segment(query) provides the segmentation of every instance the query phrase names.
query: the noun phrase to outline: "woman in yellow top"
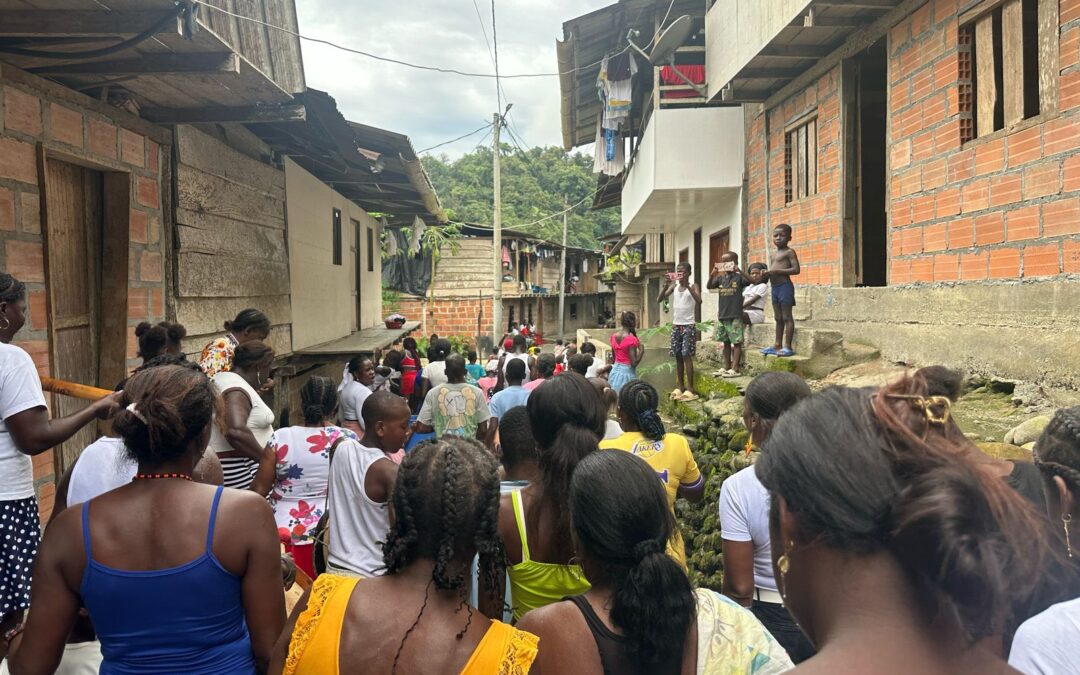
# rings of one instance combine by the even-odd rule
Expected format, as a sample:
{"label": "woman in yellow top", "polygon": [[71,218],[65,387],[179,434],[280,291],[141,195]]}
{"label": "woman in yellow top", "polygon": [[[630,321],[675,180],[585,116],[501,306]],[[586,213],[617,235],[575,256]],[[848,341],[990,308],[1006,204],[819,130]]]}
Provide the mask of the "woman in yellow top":
{"label": "woman in yellow top", "polygon": [[[583,377],[575,373],[563,373],[532,392],[526,405],[537,449],[540,477],[525,488],[502,497],[498,517],[498,529],[505,547],[511,594],[510,606],[515,621],[528,611],[586,591],[590,587],[579,565],[575,564],[567,503],[572,473],[580,460],[596,450],[604,431],[606,412],[597,390]],[[503,578],[488,579],[481,575],[480,607],[488,617],[502,616]]]}
{"label": "woman in yellow top", "polygon": [[[658,414],[659,398],[655,387],[642,380],[634,380],[626,385],[619,393],[619,421],[624,433],[617,438],[601,442],[600,449],[618,449],[630,452],[646,461],[658,475],[665,488],[669,507],[674,515],[675,498],[682,497],[691,502],[698,502],[704,497],[705,481],[699,470],[686,439],[680,435],[666,432],[664,425]],[[685,553],[681,535],[676,527],[667,551],[685,568]]]}
{"label": "woman in yellow top", "polygon": [[[477,441],[448,437],[422,444],[412,451],[401,465],[393,495],[393,521],[384,546],[385,576],[368,579],[345,578],[329,574],[321,575],[296,608],[276,648],[269,673],[291,675],[335,675],[339,673],[461,673],[465,675],[526,675],[538,650],[536,637],[503,623],[486,619],[466,604],[470,564],[478,551],[486,561],[494,561],[499,547],[496,527],[500,493],[497,461]],[[494,568],[481,562],[481,576],[495,576]]]}

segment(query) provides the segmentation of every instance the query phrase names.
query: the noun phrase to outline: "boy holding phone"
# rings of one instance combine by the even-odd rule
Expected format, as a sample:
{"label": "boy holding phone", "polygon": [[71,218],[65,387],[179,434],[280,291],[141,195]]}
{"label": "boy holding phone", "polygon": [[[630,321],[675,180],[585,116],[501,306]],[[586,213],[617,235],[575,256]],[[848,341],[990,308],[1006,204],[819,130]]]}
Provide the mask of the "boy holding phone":
{"label": "boy holding phone", "polygon": [[673,321],[670,354],[676,358],[677,374],[677,387],[671,394],[672,400],[691,401],[699,398],[694,391],[693,355],[695,355],[697,338],[696,311],[701,302],[699,287],[692,283],[692,266],[686,262],[680,262],[674,273],[667,273],[668,283],[659,296],[659,302],[664,302],[668,297],[672,297]]}
{"label": "boy holding phone", "polygon": [[743,290],[751,283],[739,267],[737,253],[729,251],[723,254],[720,262],[715,265],[707,285],[708,290],[718,290],[718,323],[715,339],[724,343],[722,376],[733,377],[738,375],[741,365],[742,346],[744,337],[743,312]]}

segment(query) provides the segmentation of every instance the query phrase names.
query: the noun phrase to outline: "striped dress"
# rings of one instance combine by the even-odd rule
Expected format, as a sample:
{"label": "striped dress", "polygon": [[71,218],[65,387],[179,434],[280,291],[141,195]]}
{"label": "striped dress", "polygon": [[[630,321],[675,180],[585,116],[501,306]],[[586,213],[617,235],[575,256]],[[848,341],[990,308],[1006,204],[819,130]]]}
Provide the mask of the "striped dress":
{"label": "striped dress", "polygon": [[[254,389],[238,374],[226,371],[218,373],[211,379],[222,395],[232,391],[239,391],[245,394],[250,401],[251,407],[247,422],[247,426],[260,446],[265,448],[273,434],[274,413]],[[224,486],[244,490],[250,487],[258,466],[257,461],[246,457],[221,457],[220,461],[224,475]],[[235,448],[231,446],[215,424],[212,429],[209,449],[219,454],[235,452]]]}

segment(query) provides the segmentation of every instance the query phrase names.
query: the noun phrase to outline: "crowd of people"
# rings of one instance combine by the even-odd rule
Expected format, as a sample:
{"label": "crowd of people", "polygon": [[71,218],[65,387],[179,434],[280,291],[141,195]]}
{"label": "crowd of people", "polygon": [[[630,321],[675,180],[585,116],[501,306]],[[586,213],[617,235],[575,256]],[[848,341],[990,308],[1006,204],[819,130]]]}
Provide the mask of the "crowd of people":
{"label": "crowd of people", "polygon": [[[660,413],[661,393],[633,373],[642,351],[632,314],[612,337],[613,364],[597,363],[594,345],[566,343],[535,355],[520,332],[486,358],[434,336],[423,351],[412,337],[378,358],[359,356],[346,364],[340,381],[316,374],[303,380],[294,426],[280,425],[264,397],[273,387],[269,319],[258,310],[244,310],[191,362],[183,355],[184,328],[173,324],[137,327],[142,365],[110,395],[66,418],[50,419],[33,360],[11,341],[25,322],[26,288],[0,272],[0,665],[12,673],[281,673],[302,675],[347,672],[507,674],[572,672],[591,674],[843,672],[895,673],[1076,673],[1080,627],[1080,570],[1070,525],[1080,513],[1080,407],[1060,410],[1035,446],[1034,463],[991,459],[969,440],[951,413],[963,379],[944,367],[923,368],[883,387],[812,389],[794,373],[765,372],[747,385],[743,415],[754,463],[723,481],[716,510],[725,567],[722,589],[694,588],[674,503],[704,500],[707,482],[686,438],[669,430]],[[61,479],[53,515],[41,539],[31,460],[97,419],[109,419],[108,433],[84,451]],[[701,296],[684,265],[669,292],[681,318]],[[684,389],[693,385],[691,330],[672,340]],[[288,617],[283,592],[295,574],[311,583]]]}

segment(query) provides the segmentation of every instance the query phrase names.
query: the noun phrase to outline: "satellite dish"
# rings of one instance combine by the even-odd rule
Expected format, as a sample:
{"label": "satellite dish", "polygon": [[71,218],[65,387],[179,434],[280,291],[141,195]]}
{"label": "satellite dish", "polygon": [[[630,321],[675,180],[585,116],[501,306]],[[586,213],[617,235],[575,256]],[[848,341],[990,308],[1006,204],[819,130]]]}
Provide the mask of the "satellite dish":
{"label": "satellite dish", "polygon": [[693,21],[689,15],[683,15],[674,20],[660,35],[649,57],[650,62],[654,65],[666,65],[674,55],[676,49],[682,46],[690,36],[693,30]]}
{"label": "satellite dish", "polygon": [[647,54],[633,42],[632,38],[637,35],[637,31],[631,30],[627,36],[627,41],[632,48],[644,57],[654,66],[668,65],[673,67],[674,74],[702,97],[706,97],[706,86],[694,83],[675,67],[675,51],[688,40],[693,31],[693,19],[688,15],[682,15],[673,21],[660,35],[651,53]]}

